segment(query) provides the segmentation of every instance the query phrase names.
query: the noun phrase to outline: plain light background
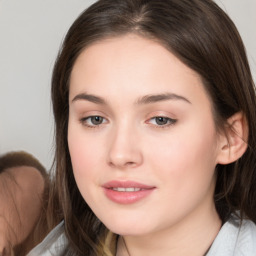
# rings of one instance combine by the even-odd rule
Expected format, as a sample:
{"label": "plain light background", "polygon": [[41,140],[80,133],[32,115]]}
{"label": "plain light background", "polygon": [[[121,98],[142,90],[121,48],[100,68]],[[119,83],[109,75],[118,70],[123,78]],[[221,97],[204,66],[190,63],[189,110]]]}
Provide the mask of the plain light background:
{"label": "plain light background", "polygon": [[[50,99],[50,85],[52,68],[60,45],[69,27],[78,15],[87,7],[95,1],[91,0],[0,0],[0,155],[10,151],[24,150],[32,154],[39,159],[44,166],[49,169],[52,163],[54,151],[53,142],[54,127]],[[256,0],[217,0],[216,2],[228,13],[236,25],[244,41],[255,82],[256,74]]]}

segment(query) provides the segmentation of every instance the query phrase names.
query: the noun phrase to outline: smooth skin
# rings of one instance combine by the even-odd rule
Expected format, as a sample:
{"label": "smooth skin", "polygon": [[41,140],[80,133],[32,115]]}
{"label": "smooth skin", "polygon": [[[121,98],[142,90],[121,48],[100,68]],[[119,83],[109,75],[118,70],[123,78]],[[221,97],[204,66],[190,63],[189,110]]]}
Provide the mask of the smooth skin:
{"label": "smooth skin", "polygon": [[[211,102],[205,90],[199,75],[182,63],[179,59],[157,42],[132,34],[106,39],[91,45],[82,52],[76,61],[71,75],[69,101],[68,141],[75,179],[82,195],[95,214],[111,231],[124,237],[129,253],[119,238],[117,256],[158,255],[201,256],[209,249],[221,226],[221,221],[216,211],[213,198],[216,179],[215,168],[218,163],[234,161],[227,153],[227,137],[217,133]],[[155,188],[149,195],[134,203],[128,204],[120,204],[109,199],[104,192],[103,184],[112,181],[135,181]]]}

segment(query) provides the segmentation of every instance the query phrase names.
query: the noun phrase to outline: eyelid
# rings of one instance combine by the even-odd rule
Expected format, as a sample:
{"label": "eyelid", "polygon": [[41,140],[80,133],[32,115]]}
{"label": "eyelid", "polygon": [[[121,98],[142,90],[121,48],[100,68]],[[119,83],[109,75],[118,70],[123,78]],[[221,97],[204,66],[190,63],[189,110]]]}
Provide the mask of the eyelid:
{"label": "eyelid", "polygon": [[[147,117],[146,122],[146,123],[154,127],[159,128],[167,128],[174,125],[178,120],[176,117],[173,117],[173,114],[168,113],[168,115],[165,111],[165,113],[158,111],[152,113]],[[156,123],[151,123],[152,120],[156,120],[156,118],[163,118],[167,119],[168,122],[169,123],[160,125],[155,122]]]}
{"label": "eyelid", "polygon": [[[81,118],[79,120],[82,125],[89,128],[99,128],[103,125],[107,123],[108,123],[108,119],[102,115],[96,114],[87,114],[89,115],[85,115]],[[103,122],[99,124],[93,124],[92,121],[92,119],[89,124],[88,121],[89,120],[93,118],[94,117],[99,117],[103,119]]]}
{"label": "eyelid", "polygon": [[156,121],[156,118],[165,118],[169,123],[161,125],[156,123],[157,124],[153,124],[153,125],[161,127],[165,127],[167,126],[174,125],[177,121],[177,119],[173,119],[168,117],[162,116],[157,116],[150,118],[147,122],[149,123],[150,120],[154,120],[155,119]]}

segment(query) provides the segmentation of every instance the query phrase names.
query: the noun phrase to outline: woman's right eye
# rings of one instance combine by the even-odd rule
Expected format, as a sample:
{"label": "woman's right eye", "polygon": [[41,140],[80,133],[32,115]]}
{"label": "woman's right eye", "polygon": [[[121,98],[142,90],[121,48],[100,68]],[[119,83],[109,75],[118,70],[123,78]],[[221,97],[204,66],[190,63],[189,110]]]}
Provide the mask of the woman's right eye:
{"label": "woman's right eye", "polygon": [[106,119],[101,116],[90,116],[83,118],[80,120],[83,125],[87,126],[92,128],[100,126],[102,124],[106,123],[107,121]]}

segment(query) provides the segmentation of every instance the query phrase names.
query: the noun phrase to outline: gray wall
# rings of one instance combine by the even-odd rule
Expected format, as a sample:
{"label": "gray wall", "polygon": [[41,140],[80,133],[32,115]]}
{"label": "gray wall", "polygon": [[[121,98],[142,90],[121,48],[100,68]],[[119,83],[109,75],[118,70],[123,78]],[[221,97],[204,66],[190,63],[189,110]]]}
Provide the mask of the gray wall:
{"label": "gray wall", "polygon": [[[94,1],[84,0],[0,0],[0,154],[14,150],[25,150],[33,154],[48,168],[50,168],[53,156],[53,133],[54,129],[51,110],[50,97],[50,86],[51,72],[56,55],[61,41],[68,28],[79,13]],[[256,78],[256,17],[255,13],[256,7],[256,0],[219,0],[217,2],[231,17],[237,26],[244,40],[253,72],[254,78]]]}

